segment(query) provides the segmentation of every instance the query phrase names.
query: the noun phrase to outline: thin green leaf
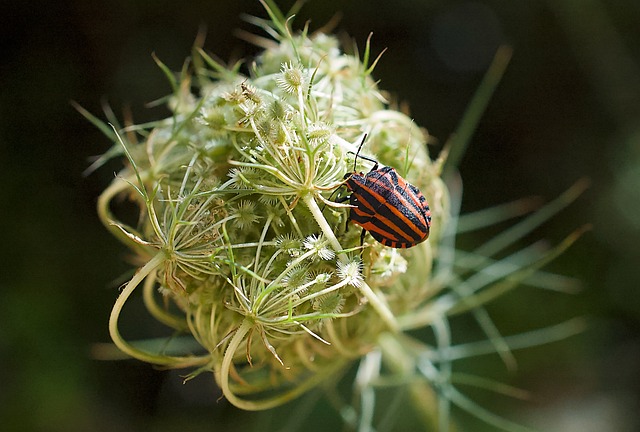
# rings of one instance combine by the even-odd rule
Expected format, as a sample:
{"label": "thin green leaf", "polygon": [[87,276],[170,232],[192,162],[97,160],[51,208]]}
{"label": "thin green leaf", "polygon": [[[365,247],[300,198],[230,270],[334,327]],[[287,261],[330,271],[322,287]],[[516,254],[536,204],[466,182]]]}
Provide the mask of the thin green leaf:
{"label": "thin green leaf", "polygon": [[122,150],[118,145],[114,145],[96,159],[83,171],[83,175],[87,176],[105,164],[109,160],[120,156],[123,154]]}
{"label": "thin green leaf", "polygon": [[148,204],[149,202],[149,198],[144,184],[141,177],[135,161],[129,151],[126,145],[117,131],[113,125],[110,125],[113,129],[118,141],[122,147],[125,154],[130,163],[131,164],[139,184],[139,188],[132,184],[143,197]]}
{"label": "thin green leaf", "polygon": [[[587,322],[584,318],[578,317],[555,325],[515,335],[505,336],[504,338],[511,351],[535,347],[563,340],[581,333],[587,328]],[[421,355],[426,357],[429,361],[439,362],[446,359],[454,361],[461,359],[466,359],[483,355],[494,354],[495,350],[493,346],[489,341],[483,340],[484,341],[474,342],[452,346],[444,350],[437,351],[433,350],[423,351]]]}
{"label": "thin green leaf", "polygon": [[486,108],[497,86],[501,80],[512,55],[512,50],[510,46],[503,45],[498,49],[490,66],[483,78],[465,112],[454,134],[447,145],[448,155],[443,168],[443,176],[448,177],[452,171],[457,167]]}
{"label": "thin green leaf", "polygon": [[478,376],[462,373],[456,373],[451,375],[451,383],[463,384],[477,388],[488,390],[495,393],[523,400],[530,399],[530,393],[524,390],[493,380]]}
{"label": "thin green leaf", "polygon": [[587,179],[581,179],[572,186],[557,198],[544,206],[540,209],[519,223],[503,231],[498,235],[494,237],[475,250],[474,253],[488,257],[493,255],[519,240],[565,208],[573,202],[587,189],[589,182]]}
{"label": "thin green leaf", "polygon": [[507,220],[521,216],[531,212],[541,207],[543,201],[538,197],[528,197],[507,203],[494,206],[471,213],[467,213],[459,216],[458,221],[458,225],[456,231],[459,234],[480,229],[503,222]]}
{"label": "thin green leaf", "polygon": [[226,76],[230,74],[230,70],[222,63],[216,60],[207,53],[200,47],[195,47],[195,49],[199,55],[200,58],[204,60],[207,65],[212,69],[221,77]]}
{"label": "thin green leaf", "polygon": [[521,284],[522,281],[530,277],[539,269],[546,265],[564,252],[574,243],[578,240],[587,228],[583,227],[566,237],[563,241],[553,248],[540,259],[530,265],[523,268],[511,274],[504,279],[497,282],[489,287],[463,302],[459,302],[448,311],[449,316],[456,315],[465,312],[475,307],[479,304],[486,304]]}
{"label": "thin green leaf", "polygon": [[152,52],[152,58],[160,68],[167,78],[171,86],[173,93],[177,95],[179,91],[179,84],[173,72]]}
{"label": "thin green leaf", "polygon": [[451,401],[455,405],[487,424],[506,431],[513,432],[534,432],[534,430],[518,424],[499,416],[483,407],[463,394],[453,386],[446,386],[444,393]]}
{"label": "thin green leaf", "polygon": [[[520,253],[513,254],[505,259],[497,260],[490,258],[478,256],[470,252],[456,250],[455,253],[459,260],[454,264],[463,272],[476,269],[482,273],[494,275],[501,274],[505,275],[510,273],[529,264],[531,261],[533,253],[524,254]],[[569,294],[575,294],[579,292],[582,286],[579,280],[564,275],[538,270],[530,277],[524,280],[523,283],[537,288]],[[484,263],[482,267],[464,267],[465,264],[470,263],[476,264],[480,262]]]}
{"label": "thin green leaf", "polygon": [[265,9],[271,20],[274,25],[279,32],[282,36],[286,36],[288,33],[286,26],[287,19],[282,13],[275,2],[276,1],[270,0],[259,0]]}
{"label": "thin green leaf", "polygon": [[91,123],[95,126],[108,138],[115,143],[117,139],[113,129],[109,124],[101,120],[92,114],[87,110],[76,102],[72,100],[70,102],[73,107],[84,117]]}

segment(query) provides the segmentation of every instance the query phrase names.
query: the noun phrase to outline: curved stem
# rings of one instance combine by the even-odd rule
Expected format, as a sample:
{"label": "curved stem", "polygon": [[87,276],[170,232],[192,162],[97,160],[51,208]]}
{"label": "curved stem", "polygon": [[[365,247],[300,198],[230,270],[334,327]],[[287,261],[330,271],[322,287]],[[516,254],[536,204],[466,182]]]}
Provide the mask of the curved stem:
{"label": "curved stem", "polygon": [[112,199],[117,195],[125,190],[130,185],[125,181],[113,181],[103,192],[99,197],[97,203],[97,210],[98,216],[103,225],[110,231],[112,235],[129,247],[133,246],[131,240],[123,231],[112,223],[116,220],[113,216],[110,210],[109,205]]}
{"label": "curved stem", "polygon": [[255,406],[255,402],[240,399],[231,391],[229,384],[229,377],[234,354],[240,345],[246,335],[252,327],[252,323],[248,320],[244,320],[240,327],[236,331],[229,343],[224,355],[222,363],[219,372],[215,374],[219,376],[219,385],[225,396],[232,404],[243,409],[252,410],[260,409]]}
{"label": "curved stem", "polygon": [[156,281],[155,276],[155,268],[148,276],[145,281],[143,287],[143,300],[146,307],[150,314],[156,319],[162,323],[176,330],[183,331],[188,330],[189,328],[188,324],[184,318],[171,314],[161,308],[154,298],[154,286]]}
{"label": "curved stem", "polygon": [[141,268],[127,284],[116,301],[112,310],[109,321],[109,330],[112,340],[119,349],[128,355],[143,361],[154,364],[175,367],[186,367],[205,364],[210,360],[210,356],[197,357],[193,356],[183,357],[176,357],[152,353],[136,348],[124,340],[120,334],[118,327],[118,322],[120,314],[124,305],[137,286],[159,266],[166,258],[163,253],[158,253]]}
{"label": "curved stem", "polygon": [[269,409],[283,404],[306,392],[311,388],[325,381],[327,377],[332,376],[335,372],[344,367],[347,362],[343,360],[331,360],[326,369],[319,373],[313,373],[310,377],[296,385],[290,390],[269,398],[252,400],[243,399],[237,396],[232,390],[229,382],[229,378],[234,355],[247,334],[255,324],[246,319],[237,330],[229,343],[219,370],[216,370],[216,379],[226,398],[234,405],[242,409],[255,411]]}
{"label": "curved stem", "polygon": [[110,208],[110,203],[114,197],[123,192],[132,185],[126,179],[118,178],[121,181],[114,181],[105,189],[99,197],[97,203],[97,213],[101,222],[114,237],[131,249],[145,257],[150,255],[149,249],[141,244],[134,241],[122,230],[121,226],[114,224],[119,221],[112,215]]}
{"label": "curved stem", "polygon": [[[333,231],[324,217],[319,207],[312,194],[308,194],[303,197],[303,200],[311,212],[316,221],[336,252],[338,258],[344,263],[349,261],[345,254],[340,254],[343,250]],[[379,295],[364,281],[359,289],[380,316],[390,330],[394,332],[399,331],[399,326],[393,314],[389,308],[383,296]]]}

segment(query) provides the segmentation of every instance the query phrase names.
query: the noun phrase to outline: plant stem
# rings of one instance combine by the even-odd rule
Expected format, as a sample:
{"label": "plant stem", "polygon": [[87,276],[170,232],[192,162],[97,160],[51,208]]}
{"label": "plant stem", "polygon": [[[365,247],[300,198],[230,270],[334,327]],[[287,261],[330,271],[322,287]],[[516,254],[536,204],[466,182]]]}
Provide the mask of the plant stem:
{"label": "plant stem", "polygon": [[[319,207],[312,194],[306,194],[302,199],[311,212],[322,231],[329,241],[337,254],[337,257],[344,263],[348,263],[348,257],[342,253],[343,249],[330,226],[324,217]],[[393,314],[386,303],[383,297],[375,293],[367,283],[363,282],[359,289],[380,316],[390,330],[394,332],[399,332],[399,326]]]}
{"label": "plant stem", "polygon": [[229,381],[234,355],[255,323],[249,320],[244,320],[233,336],[226,350],[220,367],[216,368],[215,375],[219,386],[223,392],[224,396],[234,405],[242,409],[255,411],[258,410],[263,410],[279,406],[293,399],[326,380],[339,370],[344,367],[347,362],[343,359],[335,359],[328,363],[327,367],[320,372],[314,373],[304,380],[298,383],[290,390],[272,397],[254,400],[250,400],[239,398],[232,390]]}
{"label": "plant stem", "polygon": [[120,334],[118,327],[118,322],[120,314],[124,305],[137,286],[163,263],[166,258],[162,252],[156,255],[150,260],[140,269],[136,273],[133,277],[127,284],[116,301],[111,313],[109,323],[109,331],[112,339],[115,344],[120,350],[129,355],[142,361],[159,365],[178,367],[187,367],[206,364],[210,360],[210,356],[194,357],[196,356],[175,357],[152,353],[136,348],[124,340]]}

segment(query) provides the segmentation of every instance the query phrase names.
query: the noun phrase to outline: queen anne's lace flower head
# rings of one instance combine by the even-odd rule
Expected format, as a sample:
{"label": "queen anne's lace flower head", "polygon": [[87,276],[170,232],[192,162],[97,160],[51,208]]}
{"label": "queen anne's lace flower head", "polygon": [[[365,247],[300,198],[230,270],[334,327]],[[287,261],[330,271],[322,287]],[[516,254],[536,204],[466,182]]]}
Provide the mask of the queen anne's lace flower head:
{"label": "queen anne's lace flower head", "polygon": [[[438,322],[444,311],[452,309],[463,292],[440,297],[447,283],[432,276],[433,263],[449,216],[448,192],[440,178],[442,160],[432,160],[427,150],[427,134],[406,115],[389,107],[371,74],[369,41],[362,58],[342,52],[335,37],[322,33],[293,33],[286,20],[279,20],[271,2],[265,2],[273,22],[257,21],[275,39],[255,61],[248,76],[239,73],[240,65],[225,68],[197,47],[193,76],[182,75],[173,84],[175,91],[168,103],[174,115],[153,124],[119,131],[112,137],[129,162],[99,199],[99,214],[107,227],[145,263],[126,286],[114,306],[110,321],[111,336],[119,349],[138,359],[167,367],[193,367],[195,374],[210,370],[229,401],[244,409],[264,409],[284,403],[310,389],[384,341],[380,336]],[[367,173],[373,165],[365,159],[353,160],[364,135],[368,137],[361,152],[396,170],[399,174],[422,191],[429,201],[433,223],[429,240],[406,250],[389,249],[368,236],[361,245],[361,228],[347,224],[350,207],[345,203],[344,175],[354,169]],[[149,315],[174,330],[190,337],[202,349],[177,355],[171,342],[157,351],[140,349],[123,339],[118,326],[119,313],[135,288],[141,286]],[[117,219],[111,212],[110,202],[124,194],[140,208],[139,223],[134,228]]]}
{"label": "queen anne's lace flower head", "polygon": [[[372,348],[379,332],[399,329],[395,316],[408,304],[424,301],[433,293],[428,290],[433,249],[438,240],[438,228],[429,241],[402,252],[388,249],[368,236],[360,248],[360,228],[346,223],[350,207],[336,202],[348,192],[343,186],[344,174],[353,170],[356,148],[366,133],[368,137],[362,152],[377,157],[381,164],[393,166],[410,182],[419,186],[430,200],[435,228],[445,224],[447,193],[439,177],[439,166],[430,159],[425,146],[427,135],[407,116],[388,107],[370,74],[372,66],[339,50],[335,37],[321,33],[295,35],[279,22],[267,29],[277,40],[257,58],[249,77],[221,66],[201,50],[197,79],[183,77],[169,103],[176,115],[153,125],[139,145],[125,140],[127,134],[118,134],[131,161],[101,198],[101,213],[116,235],[149,262],[133,279],[143,280],[150,313],[175,329],[188,330],[203,348],[203,355],[171,357],[142,352],[121,339],[117,329],[118,304],[112,319],[112,334],[117,345],[133,357],[170,366],[198,366],[212,371],[230,401],[248,408],[263,408],[288,399]],[[117,221],[107,207],[111,198],[133,188],[141,213],[141,225],[134,228]],[[198,94],[187,93],[190,80],[201,84]],[[358,170],[369,171],[370,163],[358,159]],[[177,307],[170,312],[159,305],[167,300]],[[118,301],[123,304],[129,293],[126,289]],[[153,292],[159,289],[165,300],[157,299]]]}

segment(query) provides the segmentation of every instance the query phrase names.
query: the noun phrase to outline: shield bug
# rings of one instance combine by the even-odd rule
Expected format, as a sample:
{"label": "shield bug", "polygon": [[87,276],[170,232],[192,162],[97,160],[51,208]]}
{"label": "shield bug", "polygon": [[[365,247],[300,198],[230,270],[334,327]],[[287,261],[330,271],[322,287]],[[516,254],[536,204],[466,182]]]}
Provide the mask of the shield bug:
{"label": "shield bug", "polygon": [[[345,174],[345,186],[352,193],[341,201],[349,200],[351,207],[347,222],[352,222],[362,227],[361,244],[367,231],[378,241],[386,246],[394,248],[410,248],[426,240],[429,236],[431,221],[431,214],[429,206],[424,196],[419,189],[402,178],[393,167],[386,166],[380,167],[376,160],[360,155],[360,151],[366,138],[365,134],[356,154],[353,171]],[[374,163],[373,168],[367,173],[357,172],[356,167],[358,157]]]}

